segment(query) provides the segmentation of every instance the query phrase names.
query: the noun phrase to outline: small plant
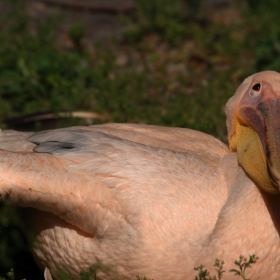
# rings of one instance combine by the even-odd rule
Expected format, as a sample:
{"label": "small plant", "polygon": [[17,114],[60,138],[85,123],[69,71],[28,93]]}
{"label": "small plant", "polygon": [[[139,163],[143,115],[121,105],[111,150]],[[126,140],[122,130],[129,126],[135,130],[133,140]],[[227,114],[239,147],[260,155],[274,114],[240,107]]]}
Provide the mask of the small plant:
{"label": "small plant", "polygon": [[[225,270],[223,270],[224,261],[222,261],[218,259],[216,259],[214,265],[215,269],[217,272],[217,276],[211,277],[207,269],[202,265],[199,266],[194,268],[194,270],[198,271],[198,276],[195,277],[194,280],[221,280],[223,275],[225,272]],[[230,269],[229,272],[233,272],[236,275],[240,276],[244,280],[251,280],[248,278],[246,278],[245,273],[246,269],[251,267],[252,264],[255,264],[258,259],[257,255],[252,254],[254,255],[249,255],[249,259],[241,255],[239,258],[239,260],[235,260],[234,263],[239,268],[237,269]]]}
{"label": "small plant", "polygon": [[195,280],[218,280],[222,279],[222,276],[225,271],[223,269],[224,261],[222,261],[218,259],[216,259],[214,265],[216,272],[217,270],[218,278],[216,276],[212,277],[210,276],[208,271],[207,270],[206,268],[205,270],[203,265],[200,265],[199,267],[195,267],[194,270],[198,271],[199,275],[195,277]]}
{"label": "small plant", "polygon": [[222,261],[218,259],[216,259],[215,262],[214,266],[216,271],[217,271],[218,277],[219,280],[222,279],[222,275],[223,275],[225,271],[223,269],[224,261]]}
{"label": "small plant", "polygon": [[249,255],[249,259],[241,255],[239,258],[239,261],[235,260],[234,263],[240,269],[233,269],[229,270],[229,272],[233,272],[236,276],[237,275],[241,276],[243,280],[251,280],[247,278],[246,279],[245,273],[246,269],[251,267],[252,264],[255,264],[258,259],[258,257],[253,254],[254,255]]}
{"label": "small plant", "polygon": [[[97,273],[100,271],[109,273],[107,272],[110,272],[113,276],[109,279],[116,279],[113,277],[117,275],[118,274],[114,271],[114,267],[110,265],[105,265],[99,262],[97,262],[88,268],[88,270],[84,270],[80,272],[80,280],[98,280]],[[60,271],[58,277],[58,279],[63,280],[74,280],[77,278],[75,278],[69,273],[64,271]]]}
{"label": "small plant", "polygon": [[[137,274],[136,278],[132,279],[135,280],[152,280],[154,279],[149,279],[145,277],[141,277],[138,275]],[[129,280],[129,279],[128,278],[128,280]]]}
{"label": "small plant", "polygon": [[205,270],[203,265],[198,266],[200,267],[195,267],[194,270],[198,271],[198,276],[196,276],[194,280],[216,280],[216,277],[212,278],[209,274],[209,273],[206,268]]}

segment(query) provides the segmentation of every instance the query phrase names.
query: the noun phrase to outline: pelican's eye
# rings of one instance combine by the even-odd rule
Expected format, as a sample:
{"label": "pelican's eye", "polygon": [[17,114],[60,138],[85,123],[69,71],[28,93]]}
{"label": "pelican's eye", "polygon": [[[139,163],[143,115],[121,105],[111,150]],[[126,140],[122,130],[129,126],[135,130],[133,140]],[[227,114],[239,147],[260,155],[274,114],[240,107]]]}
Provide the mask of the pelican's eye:
{"label": "pelican's eye", "polygon": [[254,97],[260,95],[261,91],[261,85],[262,84],[258,83],[254,85],[253,85],[250,91],[249,92],[249,96]]}

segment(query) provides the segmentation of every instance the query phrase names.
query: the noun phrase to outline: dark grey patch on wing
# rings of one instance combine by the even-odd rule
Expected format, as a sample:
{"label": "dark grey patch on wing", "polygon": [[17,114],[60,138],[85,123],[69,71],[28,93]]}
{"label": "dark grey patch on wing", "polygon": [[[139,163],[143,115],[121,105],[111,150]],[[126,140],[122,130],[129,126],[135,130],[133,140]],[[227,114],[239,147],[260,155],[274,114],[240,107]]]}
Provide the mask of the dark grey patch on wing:
{"label": "dark grey patch on wing", "polygon": [[67,152],[70,150],[75,148],[76,147],[73,143],[69,143],[53,141],[47,141],[49,142],[44,142],[35,146],[33,150],[36,152],[45,153],[50,153],[50,154],[60,151],[58,152],[64,153],[62,152]]}
{"label": "dark grey patch on wing", "polygon": [[60,129],[52,131],[37,133],[30,136],[27,140],[37,145],[32,149],[36,152],[53,154],[57,155],[61,155],[77,153],[82,153],[87,154],[93,152],[99,151],[101,149],[106,149],[105,147],[112,144],[112,142],[122,142],[127,141],[117,137],[100,132],[97,132],[93,130],[89,130],[73,128],[68,128],[64,129]]}

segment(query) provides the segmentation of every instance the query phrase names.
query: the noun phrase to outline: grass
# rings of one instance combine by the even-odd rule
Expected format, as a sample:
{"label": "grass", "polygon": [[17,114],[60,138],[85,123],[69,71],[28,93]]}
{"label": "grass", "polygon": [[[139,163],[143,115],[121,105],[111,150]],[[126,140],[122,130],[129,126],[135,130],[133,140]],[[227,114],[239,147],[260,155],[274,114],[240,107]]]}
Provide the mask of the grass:
{"label": "grass", "polygon": [[[216,136],[226,142],[226,132],[224,116],[224,105],[245,77],[257,71],[269,69],[280,71],[280,19],[278,14],[280,3],[276,0],[237,0],[233,5],[237,14],[231,23],[225,23],[217,18],[210,18],[200,1],[177,0],[172,2],[165,0],[138,0],[139,7],[137,16],[130,18],[122,16],[120,20],[126,25],[122,42],[112,42],[106,46],[98,45],[87,47],[83,45],[83,30],[77,22],[68,30],[68,35],[72,43],[71,48],[65,49],[57,47],[57,39],[54,31],[60,20],[58,15],[36,23],[36,32],[31,27],[35,21],[25,13],[23,8],[24,0],[8,0],[13,5],[10,13],[0,19],[2,28],[0,32],[0,126],[6,128],[5,119],[38,112],[70,110],[87,110],[102,114],[108,122],[123,122],[142,123],[193,128]],[[26,242],[7,216],[11,216],[6,208],[2,208],[0,220],[0,271],[2,276],[13,266],[16,279],[30,278],[38,279],[43,276],[39,272],[34,272],[36,268],[30,265],[32,257],[26,257]]]}
{"label": "grass", "polygon": [[[169,11],[168,1],[165,1],[166,7],[158,1],[140,1],[140,15],[133,21],[128,19],[123,42],[119,44],[112,43],[108,49],[96,45],[93,49],[81,48],[75,26],[69,30],[69,36],[73,36],[73,49],[67,50],[57,50],[52,30],[55,20],[51,19],[46,23],[38,24],[38,30],[35,35],[27,30],[33,21],[22,12],[22,1],[15,1],[15,8],[6,18],[8,29],[0,33],[0,93],[2,100],[0,107],[0,119],[4,128],[3,119],[10,117],[14,117],[41,111],[56,111],[77,109],[93,111],[106,115],[109,122],[133,122],[194,128],[211,133],[225,139],[225,127],[223,119],[223,106],[243,76],[247,76],[248,68],[242,71],[238,68],[239,44],[233,37],[234,28],[230,27],[223,29],[216,23],[209,23],[211,32],[204,32],[204,21],[185,18],[176,5]],[[235,46],[226,51],[224,46]],[[226,71],[218,67],[227,67]],[[216,45],[211,44],[216,39]]]}

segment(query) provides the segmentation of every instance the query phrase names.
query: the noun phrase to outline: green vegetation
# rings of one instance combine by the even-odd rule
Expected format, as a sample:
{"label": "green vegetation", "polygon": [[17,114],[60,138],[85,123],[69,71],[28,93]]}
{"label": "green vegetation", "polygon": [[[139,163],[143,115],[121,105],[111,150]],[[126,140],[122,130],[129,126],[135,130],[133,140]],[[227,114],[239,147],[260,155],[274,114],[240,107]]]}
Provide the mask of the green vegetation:
{"label": "green vegetation", "polygon": [[257,256],[253,254],[254,255],[249,255],[249,259],[243,256],[240,256],[238,261],[236,260],[235,259],[234,264],[239,268],[237,269],[231,269],[230,272],[232,272],[236,275],[241,276],[242,279],[245,280],[249,280],[251,279],[247,279],[245,275],[245,272],[247,268],[251,268],[251,265],[256,263],[258,259],[258,257]]}
{"label": "green vegetation", "polygon": [[[83,44],[84,31],[79,23],[75,23],[69,30],[68,35],[71,41],[71,47],[66,49],[58,46],[54,30],[59,24],[59,15],[34,23],[34,20],[25,13],[23,0],[5,0],[12,3],[12,11],[1,19],[0,42],[0,126],[5,129],[5,119],[38,112],[84,110],[100,113],[109,122],[131,122],[192,128],[212,134],[226,142],[226,132],[224,114],[224,105],[245,77],[257,71],[269,69],[280,71],[280,18],[278,14],[280,3],[276,0],[238,0],[232,4],[232,14],[216,15],[207,11],[203,6],[201,1],[193,0],[138,0],[139,8],[137,16],[131,18],[123,16],[119,19],[125,23],[125,28],[122,42],[118,43],[112,40],[111,44],[86,47]],[[9,272],[8,279],[16,279],[31,278],[38,279],[42,278],[35,265],[31,265],[32,257],[26,254],[26,242],[8,217],[14,216],[2,205],[0,220],[0,272],[5,278],[7,271],[13,267],[15,272]],[[245,267],[240,266],[240,273],[245,272]],[[223,270],[221,268],[218,280],[222,277]]]}
{"label": "green vegetation", "polygon": [[208,272],[206,268],[205,270],[203,265],[198,266],[200,267],[195,267],[194,270],[198,271],[198,276],[196,276],[194,280],[221,280],[223,275],[225,272],[223,269],[224,261],[222,261],[218,259],[216,259],[214,265],[216,272],[217,270],[218,278],[215,277],[217,276],[211,277]]}
{"label": "green vegetation", "polygon": [[[97,274],[99,271],[106,272],[107,274],[112,276],[112,280],[116,278],[113,277],[117,274],[116,273],[114,270],[114,267],[109,265],[105,265],[101,263],[97,263],[93,265],[86,271],[81,271],[80,276],[80,280],[98,280]],[[74,280],[76,279],[69,274],[62,271],[61,272],[59,275],[59,280]],[[138,279],[141,280],[143,279]]]}
{"label": "green vegetation", "polygon": [[[194,270],[198,271],[198,276],[196,276],[194,280],[221,280],[223,277],[223,275],[226,271],[223,270],[224,261],[222,261],[218,259],[216,259],[214,265],[215,269],[217,273],[217,277],[215,276],[212,277],[205,267],[202,265],[198,266],[200,267],[195,267]],[[245,272],[247,268],[251,268],[251,265],[255,264],[257,262],[258,258],[257,256],[253,254],[254,255],[249,255],[249,259],[241,255],[239,258],[239,260],[235,260],[234,263],[238,268],[236,269],[230,269],[229,272],[233,272],[235,275],[239,276],[244,280],[251,280],[247,278],[246,279]]]}
{"label": "green vegetation", "polygon": [[[226,14],[222,20],[208,17],[200,1],[186,1],[139,0],[139,12],[137,17],[119,19],[126,23],[123,42],[116,44],[113,40],[109,46],[96,45],[89,48],[84,47],[82,41],[84,34],[81,26],[76,22],[67,34],[72,41],[72,47],[68,49],[58,48],[53,30],[59,23],[59,16],[50,18],[36,24],[36,32],[30,32],[30,25],[34,24],[34,20],[26,15],[23,8],[24,1],[14,0],[13,11],[0,21],[4,27],[0,33],[0,94],[1,98],[0,109],[0,125],[5,128],[4,119],[10,117],[16,117],[38,112],[82,110],[93,111],[102,114],[107,122],[135,122],[161,125],[187,127],[204,131],[226,140],[226,133],[223,109],[226,102],[243,78],[256,71],[267,69],[280,70],[279,49],[280,28],[278,23],[279,18],[272,6],[279,5],[277,1],[271,1],[274,5],[269,5],[264,1],[259,1],[251,7],[250,2],[239,0],[234,6],[235,12],[231,23],[223,23],[227,18]],[[268,25],[272,32],[267,32]]]}
{"label": "green vegetation", "polygon": [[[216,258],[214,265],[215,269],[217,273],[217,278],[215,275],[214,277],[210,276],[209,272],[205,269],[203,265],[194,268],[194,270],[198,271],[198,276],[195,276],[194,280],[221,280],[225,272],[223,269],[224,262]],[[232,269],[228,272],[232,272],[236,275],[240,276],[244,280],[251,280],[245,277],[245,272],[247,268],[251,268],[251,265],[257,263],[258,257],[254,255],[249,255],[249,259],[243,256],[239,256],[239,260],[235,260],[234,263],[239,269]],[[81,280],[97,280],[97,272],[101,270],[107,272],[111,270],[113,272],[112,267],[103,265],[98,263],[89,268],[89,270],[85,272],[83,270],[81,273]],[[12,268],[7,274],[7,278],[0,277],[0,280],[15,280],[15,274]],[[60,280],[72,280],[75,279],[66,273],[61,273],[59,277]],[[152,280],[145,277],[136,276],[133,280]],[[114,279],[114,277],[111,278]],[[24,280],[26,279],[21,279]]]}

